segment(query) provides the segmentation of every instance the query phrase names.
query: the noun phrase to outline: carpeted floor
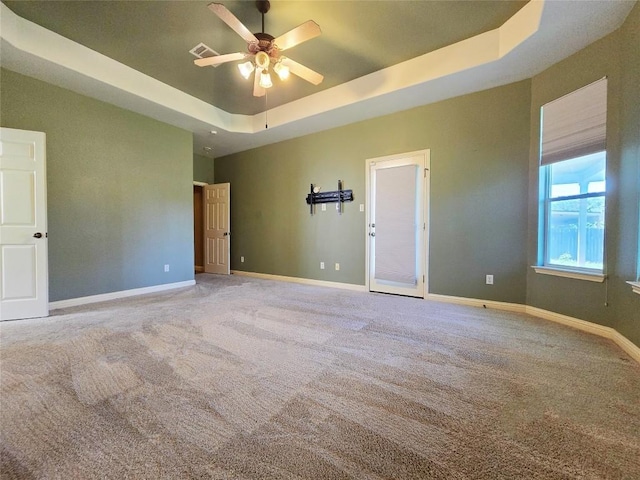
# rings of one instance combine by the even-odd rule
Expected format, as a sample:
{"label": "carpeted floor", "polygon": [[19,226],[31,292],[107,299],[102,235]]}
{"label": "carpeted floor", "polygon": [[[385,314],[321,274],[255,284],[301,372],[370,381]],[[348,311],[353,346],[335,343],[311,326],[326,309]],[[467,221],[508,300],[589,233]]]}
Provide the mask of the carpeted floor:
{"label": "carpeted floor", "polygon": [[199,276],[195,287],[57,311],[48,319],[5,322],[0,326],[1,479],[179,479],[183,478],[242,479],[430,479],[640,479],[640,366],[610,341],[529,316],[414,299],[236,277]]}

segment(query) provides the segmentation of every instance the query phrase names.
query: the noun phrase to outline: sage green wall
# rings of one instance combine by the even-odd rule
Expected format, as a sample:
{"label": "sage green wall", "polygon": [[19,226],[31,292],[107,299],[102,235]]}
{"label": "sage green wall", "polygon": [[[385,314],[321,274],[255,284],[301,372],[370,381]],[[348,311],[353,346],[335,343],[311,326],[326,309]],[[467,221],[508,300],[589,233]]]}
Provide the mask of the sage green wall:
{"label": "sage green wall", "polygon": [[529,265],[535,265],[539,256],[537,236],[538,202],[539,116],[543,104],[603,77],[608,76],[607,151],[607,194],[606,215],[607,231],[605,243],[607,280],[604,284],[537,274],[528,268],[528,287],[527,304],[614,328],[640,346],[640,296],[634,294],[626,281],[634,280],[637,274],[638,236],[639,149],[640,137],[640,78],[639,57],[640,5],[636,5],[621,29],[607,36],[543,72],[532,79],[530,180]]}
{"label": "sage green wall", "polygon": [[[192,196],[193,166],[191,133],[131,112],[7,70],[0,70],[1,126],[46,132],[47,138],[47,180],[50,301],[54,301],[188,280],[193,280],[193,229]],[[163,265],[170,264],[170,272],[164,274]]]}
{"label": "sage green wall", "polygon": [[193,157],[193,180],[210,184],[214,184],[214,159],[212,158],[200,155],[194,154]]}
{"label": "sage green wall", "polygon": [[621,136],[619,188],[618,203],[620,209],[618,226],[619,230],[618,252],[616,266],[615,284],[611,294],[612,305],[615,310],[615,322],[613,327],[640,346],[640,296],[630,293],[626,280],[640,280],[640,47],[640,3],[636,3],[621,30],[622,72],[621,84],[620,115]]}
{"label": "sage green wall", "polygon": [[[432,293],[524,303],[526,292],[527,181],[530,97],[530,81],[523,82],[468,95],[399,113],[216,159],[216,182],[231,182],[232,269],[357,284],[365,284],[365,214],[359,211],[359,204],[365,203],[365,161],[369,158],[424,149],[431,150],[429,289]],[[324,191],[335,190],[339,178],[354,192],[355,202],[345,204],[343,216],[337,214],[332,203],[312,217],[304,200],[311,183],[320,185]],[[485,286],[485,274],[495,275],[495,286]],[[319,262],[324,261],[328,269],[319,270]],[[332,269],[335,262],[340,262],[340,272]],[[240,264],[240,256],[245,256],[245,264]]]}

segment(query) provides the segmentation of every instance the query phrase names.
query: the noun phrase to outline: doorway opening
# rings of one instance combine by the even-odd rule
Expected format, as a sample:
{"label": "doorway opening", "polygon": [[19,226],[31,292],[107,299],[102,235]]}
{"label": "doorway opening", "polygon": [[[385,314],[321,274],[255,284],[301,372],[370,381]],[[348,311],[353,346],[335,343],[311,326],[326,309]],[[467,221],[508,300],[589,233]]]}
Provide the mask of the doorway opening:
{"label": "doorway opening", "polygon": [[204,272],[204,225],[203,202],[203,196],[204,184],[193,184],[193,204],[194,226],[194,269],[195,273],[200,273]]}

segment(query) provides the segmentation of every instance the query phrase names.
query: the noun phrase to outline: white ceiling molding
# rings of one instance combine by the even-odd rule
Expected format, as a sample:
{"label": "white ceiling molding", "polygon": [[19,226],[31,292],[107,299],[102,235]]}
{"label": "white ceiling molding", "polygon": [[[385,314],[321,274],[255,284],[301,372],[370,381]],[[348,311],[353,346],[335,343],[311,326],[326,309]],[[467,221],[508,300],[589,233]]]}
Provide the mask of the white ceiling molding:
{"label": "white ceiling molding", "polygon": [[[543,1],[536,1],[526,5],[501,27],[373,73],[276,108],[269,110],[269,129],[274,127],[361,102],[460,73],[481,65],[492,63],[500,59],[522,43],[537,30],[542,13]],[[259,131],[263,123],[262,118],[258,118],[253,131]],[[253,117],[265,117],[262,114]]]}
{"label": "white ceiling molding", "polygon": [[[141,104],[148,103],[155,104],[198,121],[223,126],[227,130],[249,133],[250,121],[244,115],[233,115],[206,103],[152,78],[108,57],[20,17],[3,4],[0,4],[0,29],[2,41],[2,66],[19,73],[23,73],[62,87],[69,88],[70,81],[72,90],[130,109],[130,100],[132,96],[141,100]],[[118,100],[123,93],[126,98]]]}
{"label": "white ceiling molding", "polygon": [[[265,129],[265,114],[247,115],[231,114],[20,17],[0,2],[1,62],[3,67],[122,107],[194,132],[194,151],[199,152],[205,146],[212,146],[217,157],[311,133],[528,78],[612,31],[620,25],[633,6],[633,2],[567,2],[532,0],[499,28],[267,111],[269,127]],[[219,131],[214,140],[209,133],[212,127]]]}

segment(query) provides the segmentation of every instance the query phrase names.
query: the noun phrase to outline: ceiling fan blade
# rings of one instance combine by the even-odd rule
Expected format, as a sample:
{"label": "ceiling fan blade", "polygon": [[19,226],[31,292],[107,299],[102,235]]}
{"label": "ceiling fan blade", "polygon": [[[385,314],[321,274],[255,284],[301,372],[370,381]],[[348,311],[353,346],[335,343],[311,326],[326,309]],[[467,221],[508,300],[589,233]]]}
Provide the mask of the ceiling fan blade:
{"label": "ceiling fan blade", "polygon": [[215,66],[224,63],[232,61],[241,60],[245,58],[247,54],[239,52],[235,53],[220,55],[212,56],[194,60],[194,63],[198,66],[202,67],[207,66]]}
{"label": "ceiling fan blade", "polygon": [[237,33],[248,43],[258,43],[258,40],[253,33],[250,32],[247,27],[242,24],[224,5],[217,3],[212,3],[207,6],[211,10],[222,20]]}
{"label": "ceiling fan blade", "polygon": [[266,89],[259,85],[260,79],[261,69],[257,68],[254,73],[254,84],[253,95],[256,97],[261,97],[265,95],[266,93]]}
{"label": "ceiling fan blade", "polygon": [[281,35],[274,40],[274,43],[281,52],[313,38],[321,34],[321,30],[318,24],[311,20],[308,21]]}
{"label": "ceiling fan blade", "polygon": [[283,64],[289,67],[290,72],[315,85],[319,85],[323,80],[324,76],[303,65],[294,61],[289,58],[283,59]]}

